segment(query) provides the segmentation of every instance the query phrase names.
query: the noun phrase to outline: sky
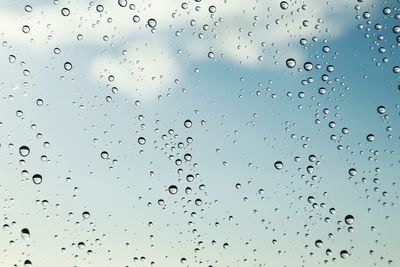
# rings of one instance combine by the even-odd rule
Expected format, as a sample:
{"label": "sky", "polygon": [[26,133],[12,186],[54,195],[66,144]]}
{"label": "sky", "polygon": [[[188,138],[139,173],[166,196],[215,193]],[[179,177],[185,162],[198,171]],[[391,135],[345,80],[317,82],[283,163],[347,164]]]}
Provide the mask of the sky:
{"label": "sky", "polygon": [[[1,74],[0,85],[0,190],[3,212],[0,234],[0,266],[38,266],[225,266],[398,266],[400,261],[398,253],[400,233],[396,227],[399,216],[399,109],[399,7],[399,1],[286,1],[288,7],[281,1],[204,1],[45,1],[0,1]],[[285,62],[293,58],[297,65],[291,69]],[[27,156],[19,151],[22,145],[30,148]],[[37,173],[43,178],[37,185],[33,178]],[[20,231],[29,230],[29,238]]]}

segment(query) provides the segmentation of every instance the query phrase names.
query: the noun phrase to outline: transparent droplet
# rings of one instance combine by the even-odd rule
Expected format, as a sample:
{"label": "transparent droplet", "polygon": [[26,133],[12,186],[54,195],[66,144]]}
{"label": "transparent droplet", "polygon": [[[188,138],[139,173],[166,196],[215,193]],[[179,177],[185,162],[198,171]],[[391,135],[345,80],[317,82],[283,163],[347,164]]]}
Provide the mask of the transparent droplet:
{"label": "transparent droplet", "polygon": [[274,167],[278,170],[281,170],[283,167],[283,162],[281,161],[277,161],[274,163]]}
{"label": "transparent droplet", "polygon": [[26,12],[31,12],[33,10],[32,7],[33,6],[27,5],[26,5],[24,9],[25,9]]}
{"label": "transparent droplet", "polygon": [[127,0],[118,0],[118,4],[122,7],[126,7],[127,5]]}
{"label": "transparent droplet", "polygon": [[307,71],[311,71],[313,68],[313,64],[311,62],[308,62],[304,63],[304,69]]}
{"label": "transparent droplet", "polygon": [[42,106],[43,104],[43,100],[42,99],[38,99],[37,98],[36,103],[38,106]]}
{"label": "transparent droplet", "polygon": [[90,213],[88,211],[84,211],[82,214],[82,216],[85,220],[86,219],[90,218]]}
{"label": "transparent droplet", "polygon": [[38,185],[41,184],[42,180],[42,176],[40,174],[36,174],[34,175],[33,175],[32,179],[34,184]]}
{"label": "transparent droplet", "polygon": [[216,7],[213,5],[209,6],[209,9],[208,9],[210,13],[215,13],[216,11]]}
{"label": "transparent droplet", "polygon": [[192,182],[194,180],[194,176],[192,174],[188,174],[186,177],[186,179],[188,182]]}
{"label": "transparent droplet", "polygon": [[187,120],[184,122],[184,126],[187,128],[191,128],[192,127],[192,123],[191,120]]}
{"label": "transparent droplet", "polygon": [[24,263],[24,267],[32,267],[32,262],[29,260],[25,260]]}
{"label": "transparent droplet", "polygon": [[375,138],[374,134],[368,134],[366,139],[367,139],[368,142],[373,142]]}
{"label": "transparent droplet", "polygon": [[83,242],[79,242],[78,244],[78,248],[81,249],[85,248],[85,243]]}
{"label": "transparent droplet", "polygon": [[178,190],[177,186],[173,185],[170,185],[168,189],[169,193],[171,194],[175,194],[179,191]]}
{"label": "transparent droplet", "polygon": [[71,11],[67,8],[62,8],[61,10],[61,14],[64,16],[69,16],[70,12]]}
{"label": "transparent droplet", "polygon": [[109,157],[109,155],[107,151],[102,151],[101,154],[101,158],[104,159],[108,159]]}
{"label": "transparent droplet", "polygon": [[315,242],[315,246],[319,248],[321,248],[323,245],[323,241],[321,240],[316,240]]}
{"label": "transparent droplet", "polygon": [[341,258],[345,259],[346,258],[350,255],[349,254],[347,250],[343,250],[339,252],[341,253],[340,254]]}
{"label": "transparent droplet", "polygon": [[16,61],[16,57],[13,55],[9,55],[9,63],[11,63],[11,64],[15,62]]}
{"label": "transparent droplet", "polygon": [[377,112],[380,114],[384,114],[386,111],[385,107],[384,106],[380,106],[377,108]]}
{"label": "transparent droplet", "polygon": [[98,12],[103,12],[104,10],[104,6],[102,5],[98,5],[97,4],[96,9]]}
{"label": "transparent droplet", "polygon": [[30,31],[30,27],[28,25],[24,25],[22,28],[23,33],[29,33]]}
{"label": "transparent droplet", "polygon": [[30,238],[30,233],[29,229],[25,228],[24,227],[21,231],[21,236],[23,240],[28,241]]}
{"label": "transparent droplet", "polygon": [[30,151],[30,150],[28,146],[22,146],[19,148],[19,152],[22,157],[25,157],[29,155]]}
{"label": "transparent droplet", "polygon": [[286,66],[289,68],[294,68],[296,66],[296,62],[295,59],[291,58],[290,58],[286,60]]}
{"label": "transparent droplet", "polygon": [[138,23],[140,21],[140,17],[138,15],[134,15],[132,19],[135,23]]}
{"label": "transparent droplet", "polygon": [[345,218],[345,223],[349,225],[353,224],[354,220],[354,216],[352,215],[346,215]]}
{"label": "transparent droplet", "polygon": [[289,6],[289,5],[286,1],[282,1],[281,3],[280,1],[280,7],[282,10],[286,10]]}
{"label": "transparent droplet", "polygon": [[64,69],[68,71],[70,71],[72,68],[72,64],[69,62],[65,62],[64,65]]}
{"label": "transparent droplet", "polygon": [[355,168],[351,168],[351,170],[350,168],[348,172],[351,176],[355,176],[357,173],[357,172]]}
{"label": "transparent droplet", "polygon": [[138,140],[138,142],[140,145],[144,145],[146,143],[146,139],[143,137],[139,137]]}
{"label": "transparent droplet", "polygon": [[149,27],[154,28],[156,27],[157,23],[157,21],[155,19],[151,18],[152,19],[149,19],[147,23]]}
{"label": "transparent droplet", "polygon": [[200,199],[196,199],[195,201],[195,205],[199,206],[202,205],[202,200]]}

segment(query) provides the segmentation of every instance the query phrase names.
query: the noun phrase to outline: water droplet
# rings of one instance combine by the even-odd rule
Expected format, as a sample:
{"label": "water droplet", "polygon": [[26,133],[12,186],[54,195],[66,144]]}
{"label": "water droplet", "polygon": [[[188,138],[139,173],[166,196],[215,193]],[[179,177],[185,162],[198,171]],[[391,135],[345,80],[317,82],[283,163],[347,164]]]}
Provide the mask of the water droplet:
{"label": "water droplet", "polygon": [[71,11],[67,8],[62,8],[61,10],[61,14],[64,16],[69,16],[70,12]]}
{"label": "water droplet", "polygon": [[30,31],[30,27],[28,25],[24,25],[22,28],[23,33],[29,33]]}
{"label": "water droplet", "polygon": [[96,9],[98,12],[103,12],[104,10],[104,9],[103,5],[98,5],[97,4]]}
{"label": "water droplet", "polygon": [[368,134],[366,139],[367,139],[368,142],[373,142],[375,138],[374,134]]}
{"label": "water droplet", "polygon": [[174,195],[175,194],[179,191],[178,190],[177,186],[173,185],[170,185],[168,189],[169,193]]}
{"label": "water droplet", "polygon": [[140,145],[144,145],[146,143],[146,139],[143,137],[139,137],[138,140],[138,142]]}
{"label": "water droplet", "polygon": [[347,250],[343,250],[339,252],[341,253],[340,254],[341,258],[345,259],[346,258],[350,255],[349,254]]}
{"label": "water droplet", "polygon": [[157,23],[157,21],[155,19],[151,18],[152,19],[149,19],[147,23],[149,27],[154,28],[156,27]]}
{"label": "water droplet", "polygon": [[319,248],[321,248],[323,245],[323,241],[321,240],[316,240],[315,242],[315,246]]}
{"label": "water droplet", "polygon": [[295,59],[291,58],[290,58],[286,60],[286,66],[289,68],[294,68],[296,66],[296,62]]}
{"label": "water droplet", "polygon": [[85,247],[85,243],[83,242],[79,242],[78,244],[78,248],[81,249],[83,249]]}
{"label": "water droplet", "polygon": [[42,176],[40,174],[36,174],[34,175],[33,175],[32,179],[34,184],[38,185],[41,184],[42,180]]}
{"label": "water droplet", "polygon": [[348,175],[354,176],[358,173],[357,172],[355,168],[351,168],[352,169],[349,169],[348,173],[350,174]]}
{"label": "water droplet", "polygon": [[313,64],[311,62],[308,62],[304,63],[304,69],[307,71],[311,71],[313,68]]}
{"label": "water droplet", "polygon": [[354,219],[353,215],[346,215],[345,218],[345,223],[349,225],[353,224],[354,220]]}
{"label": "water droplet", "polygon": [[23,240],[28,241],[30,238],[30,233],[29,229],[25,228],[24,227],[21,231],[21,236]]}
{"label": "water droplet", "polygon": [[274,163],[274,167],[278,170],[281,170],[283,168],[283,164],[282,161],[277,161]]}
{"label": "water droplet", "polygon": [[88,211],[84,211],[82,214],[82,216],[85,220],[86,219],[90,218],[90,213]]}
{"label": "water droplet", "polygon": [[184,126],[187,128],[191,128],[192,127],[192,123],[191,120],[187,120],[184,122]]}
{"label": "water droplet", "polygon": [[118,4],[122,7],[126,7],[127,5],[127,0],[118,0]]}
{"label": "water droplet", "polygon": [[69,62],[65,62],[64,65],[64,69],[68,71],[70,71],[72,68],[72,64]]}
{"label": "water droplet", "polygon": [[22,157],[25,157],[29,155],[30,151],[30,150],[28,146],[22,146],[19,148],[19,152]]}
{"label": "water droplet", "polygon": [[29,260],[25,260],[24,265],[24,267],[32,267],[32,262]]}
{"label": "water droplet", "polygon": [[209,9],[208,9],[210,13],[215,13],[216,11],[216,7],[213,5],[209,6]]}
{"label": "water droplet", "polygon": [[28,5],[25,6],[25,11],[27,12],[31,12],[33,10],[32,6]]}
{"label": "water droplet", "polygon": [[108,159],[109,157],[109,155],[107,151],[102,151],[101,154],[101,158],[104,159]]}
{"label": "water droplet", "polygon": [[385,107],[384,106],[380,106],[377,108],[377,112],[380,114],[384,114],[386,111]]}
{"label": "water droplet", "polygon": [[138,15],[134,15],[132,19],[135,23],[138,23],[140,21],[140,17]]}
{"label": "water droplet", "polygon": [[188,182],[192,182],[194,180],[194,176],[192,174],[188,174],[186,177],[186,179]]}
{"label": "water droplet", "polygon": [[195,202],[196,205],[198,206],[202,205],[202,200],[200,199],[196,199]]}
{"label": "water droplet", "polygon": [[289,6],[289,5],[286,1],[282,1],[281,3],[280,1],[280,7],[282,10],[286,10]]}
{"label": "water droplet", "polygon": [[11,64],[15,62],[16,61],[16,57],[13,55],[9,55],[9,63],[11,63]]}

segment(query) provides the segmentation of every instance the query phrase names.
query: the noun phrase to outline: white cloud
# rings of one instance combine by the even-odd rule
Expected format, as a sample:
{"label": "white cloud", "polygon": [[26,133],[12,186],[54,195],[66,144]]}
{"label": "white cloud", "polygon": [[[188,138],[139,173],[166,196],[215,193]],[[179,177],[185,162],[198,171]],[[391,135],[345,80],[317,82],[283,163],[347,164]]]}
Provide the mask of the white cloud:
{"label": "white cloud", "polygon": [[[174,77],[180,77],[182,69],[177,62],[175,52],[171,47],[175,44],[188,51],[194,60],[207,60],[208,51],[212,48],[217,56],[223,54],[227,60],[251,67],[280,68],[288,55],[302,61],[303,52],[287,45],[290,43],[298,43],[299,37],[326,36],[330,34],[336,37],[345,32],[352,17],[352,9],[346,7],[348,1],[340,0],[330,3],[318,0],[308,0],[306,6],[297,1],[288,1],[290,7],[283,11],[278,4],[282,1],[241,1],[232,0],[218,1],[204,0],[200,2],[188,1],[188,9],[181,9],[181,3],[173,0],[154,1],[150,3],[146,1],[134,2],[128,1],[128,5],[134,3],[135,8],[120,7],[117,0],[102,1],[105,10],[100,13],[96,11],[96,4],[85,5],[80,1],[70,1],[64,4],[33,6],[33,11],[28,13],[22,9],[9,9],[4,3],[0,4],[0,16],[2,20],[0,27],[0,33],[10,44],[18,46],[22,49],[30,49],[39,52],[50,45],[77,43],[77,34],[83,34],[83,43],[96,45],[102,43],[105,35],[119,47],[128,40],[125,48],[128,52],[127,57],[118,57],[107,55],[99,55],[93,61],[89,74],[96,79],[108,72],[116,77],[115,83],[123,90],[132,93],[138,89],[143,96],[151,95],[163,88],[168,88]],[[152,34],[146,23],[151,17],[157,20],[156,33]],[[61,15],[61,9],[67,6],[70,10],[70,14],[67,18]],[[208,8],[211,4],[216,6],[216,13],[211,18]],[[21,31],[24,24],[31,26],[31,31],[26,34]],[[137,24],[131,19],[135,14],[141,17]],[[175,36],[173,32],[183,30],[182,36]],[[196,20],[196,27],[190,26],[189,20]],[[309,27],[301,25],[305,19],[309,21]],[[205,23],[209,26],[208,30],[201,29]],[[201,33],[205,36],[202,40],[197,36]],[[200,11],[195,11],[196,5],[200,6]],[[112,18],[112,22],[107,22],[108,18]],[[329,27],[329,33],[324,30]],[[344,17],[349,19],[336,19]]]}

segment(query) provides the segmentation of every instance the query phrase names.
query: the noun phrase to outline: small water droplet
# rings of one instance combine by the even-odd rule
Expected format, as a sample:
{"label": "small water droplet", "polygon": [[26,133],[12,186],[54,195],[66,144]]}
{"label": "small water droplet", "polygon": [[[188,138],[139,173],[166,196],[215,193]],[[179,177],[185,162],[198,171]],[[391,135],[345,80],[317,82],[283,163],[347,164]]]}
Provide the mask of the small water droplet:
{"label": "small water droplet", "polygon": [[192,127],[192,123],[191,120],[187,120],[184,122],[184,126],[187,128],[191,128]]}
{"label": "small water droplet", "polygon": [[84,211],[82,214],[82,216],[85,220],[86,219],[90,218],[90,213],[88,211]]}
{"label": "small water droplet", "polygon": [[29,155],[30,151],[30,150],[28,146],[22,146],[19,148],[19,152],[22,157],[25,157]]}
{"label": "small water droplet", "polygon": [[175,194],[179,191],[178,190],[177,186],[173,185],[170,185],[168,189],[169,193],[174,195]]}
{"label": "small water droplet", "polygon": [[32,179],[34,184],[38,185],[41,184],[42,180],[42,175],[38,174],[34,174],[36,175],[33,175]]}
{"label": "small water droplet", "polygon": [[281,3],[280,1],[280,7],[282,10],[286,10],[289,6],[289,5],[286,1],[282,1]]}
{"label": "small water droplet", "polygon": [[21,236],[23,240],[28,241],[30,238],[30,233],[29,229],[25,228],[24,227],[21,231]]}
{"label": "small water droplet", "polygon": [[138,140],[138,142],[140,145],[144,145],[146,143],[146,139],[143,137],[139,137]]}
{"label": "small water droplet", "polygon": [[152,19],[149,19],[147,23],[149,27],[154,28],[156,27],[157,23],[157,21],[155,19],[151,18]]}
{"label": "small water droplet", "polygon": [[368,134],[366,138],[368,142],[373,142],[375,138],[374,134]]}
{"label": "small water droplet", "polygon": [[101,158],[104,159],[108,159],[109,157],[109,155],[107,151],[102,151],[101,154]]}
{"label": "small water droplet", "polygon": [[352,215],[346,215],[345,218],[345,223],[349,225],[353,224],[354,220],[354,216]]}
{"label": "small water droplet", "polygon": [[65,62],[64,65],[64,69],[68,71],[70,71],[72,68],[72,64],[69,62]]}
{"label": "small water droplet", "polygon": [[70,12],[71,11],[67,8],[62,8],[61,10],[61,14],[64,16],[69,16]]}
{"label": "small water droplet", "polygon": [[274,163],[274,167],[278,170],[281,170],[283,167],[283,162],[281,161],[277,161]]}
{"label": "small water droplet", "polygon": [[290,58],[286,60],[286,66],[289,68],[294,68],[296,66],[296,62],[295,59],[291,58]]}
{"label": "small water droplet", "polygon": [[380,114],[384,114],[386,111],[385,107],[384,106],[380,106],[377,108],[377,112]]}

